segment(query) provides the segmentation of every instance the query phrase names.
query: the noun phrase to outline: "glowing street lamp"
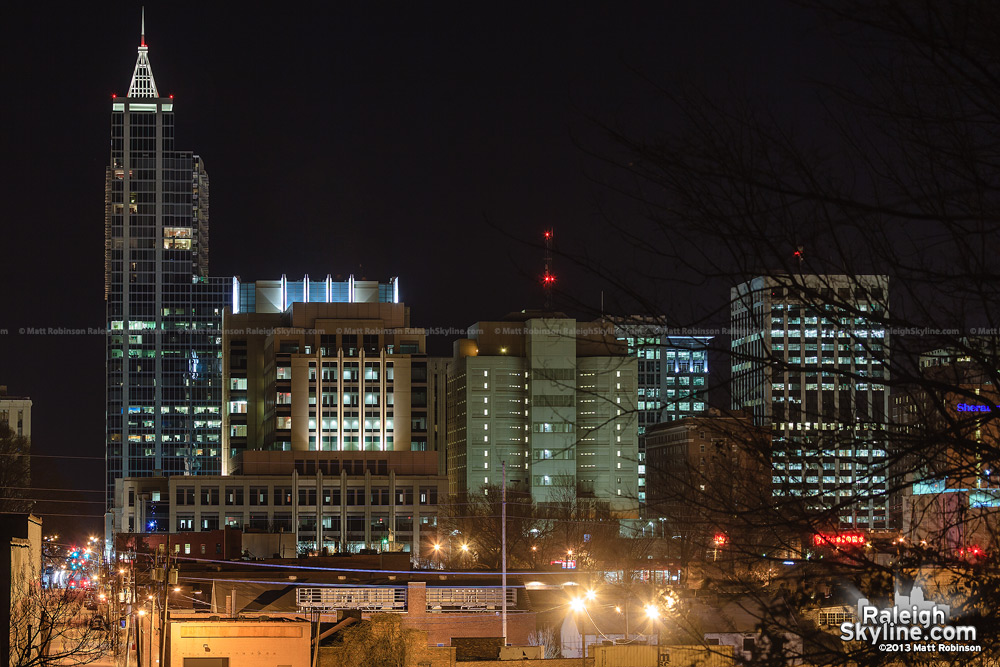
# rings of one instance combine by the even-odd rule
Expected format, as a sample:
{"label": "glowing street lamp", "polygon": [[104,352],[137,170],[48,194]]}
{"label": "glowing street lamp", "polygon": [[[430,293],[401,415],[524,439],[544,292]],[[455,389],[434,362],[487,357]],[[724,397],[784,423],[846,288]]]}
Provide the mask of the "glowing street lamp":
{"label": "glowing street lamp", "polygon": [[[586,604],[587,598],[578,597],[570,600],[569,605],[570,609],[576,614],[586,611]],[[585,665],[586,649],[586,634],[581,620],[579,627],[581,635],[581,666]],[[592,591],[588,591],[588,597]]]}
{"label": "glowing street lamp", "polygon": [[660,616],[660,612],[657,606],[653,604],[648,604],[644,607],[647,618],[652,621],[658,620]]}

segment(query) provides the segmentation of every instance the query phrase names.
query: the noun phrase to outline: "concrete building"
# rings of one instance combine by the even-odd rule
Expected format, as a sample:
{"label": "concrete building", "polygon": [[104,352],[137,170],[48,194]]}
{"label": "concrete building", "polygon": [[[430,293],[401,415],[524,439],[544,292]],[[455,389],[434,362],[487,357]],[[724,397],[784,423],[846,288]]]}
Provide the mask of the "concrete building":
{"label": "concrete building", "polygon": [[733,517],[770,503],[770,467],[767,463],[771,447],[770,431],[753,424],[749,416],[742,413],[725,413],[711,408],[710,413],[654,425],[646,433],[649,493],[647,508],[649,518],[666,523],[662,533],[678,538],[679,556],[701,559],[711,550],[713,559],[721,547],[742,527],[733,521]]}
{"label": "concrete building", "polygon": [[801,275],[759,277],[731,289],[733,407],[751,413],[756,424],[770,427],[773,440],[772,483],[774,496],[803,497],[808,510],[819,512],[842,506],[833,521],[841,525],[864,529],[885,529],[887,520],[887,431],[889,407],[887,364],[890,340],[886,327],[889,300],[887,276]]}
{"label": "concrete building", "polygon": [[0,515],[0,532],[5,546],[0,551],[0,570],[9,573],[9,587],[0,586],[0,627],[7,627],[0,648],[0,662],[5,665],[24,664],[33,664],[39,659],[45,634],[40,630],[43,616],[42,599],[38,594],[41,586],[42,566],[42,519],[26,513]]}
{"label": "concrete building", "polygon": [[5,385],[0,385],[0,423],[6,424],[15,435],[31,439],[31,412],[32,402],[30,398],[10,395]]}
{"label": "concrete building", "polygon": [[283,312],[225,312],[222,346],[223,372],[225,377],[223,426],[224,473],[231,472],[233,459],[246,450],[289,451],[426,451],[428,447],[428,371],[423,330],[409,327],[409,311],[403,303],[372,301],[360,303],[292,303]]}
{"label": "concrete building", "polygon": [[536,503],[556,503],[583,497],[598,501],[620,516],[636,516],[638,507],[638,455],[636,407],[637,360],[616,339],[612,325],[603,322],[583,323],[557,313],[522,312],[494,322],[480,322],[470,327],[468,338],[457,341],[448,374],[447,457],[449,488],[452,494],[480,493],[487,486],[500,484],[505,462],[508,486],[530,491]]}
{"label": "concrete building", "polygon": [[[337,623],[350,613],[360,620],[381,613],[398,614],[404,629],[425,631],[428,645],[450,645],[455,638],[503,637],[501,610],[505,593],[498,575],[481,573],[477,576],[419,571],[408,573],[392,570],[386,572],[314,571],[308,575],[291,563],[268,563],[269,576],[261,577],[259,563],[230,563],[203,573],[185,567],[183,575],[204,579],[198,599],[210,600],[214,613],[239,615],[266,614],[270,619],[313,617],[320,614],[323,625]],[[511,575],[506,592],[508,615],[508,639],[511,644],[525,646],[536,629],[536,614],[529,609],[521,578]],[[171,619],[205,617],[202,610],[182,611],[171,611]],[[350,567],[350,563],[333,563],[334,567]],[[369,582],[357,582],[359,575]]]}
{"label": "concrete building", "polygon": [[194,665],[207,667],[237,665],[244,667],[272,667],[277,664],[292,667],[312,667],[311,625],[308,621],[264,618],[240,619],[216,618],[186,618],[170,619],[168,634],[167,664],[186,667]]}
{"label": "concrete building", "polygon": [[429,555],[429,544],[437,535],[438,518],[447,493],[447,479],[438,473],[436,452],[275,452],[247,451],[240,456],[234,475],[208,475],[126,479],[119,482],[117,492],[122,514],[121,532],[164,533],[207,532],[229,527],[243,530],[245,540],[258,533],[282,533],[295,535],[296,553],[343,553],[369,549],[410,552],[413,558]]}

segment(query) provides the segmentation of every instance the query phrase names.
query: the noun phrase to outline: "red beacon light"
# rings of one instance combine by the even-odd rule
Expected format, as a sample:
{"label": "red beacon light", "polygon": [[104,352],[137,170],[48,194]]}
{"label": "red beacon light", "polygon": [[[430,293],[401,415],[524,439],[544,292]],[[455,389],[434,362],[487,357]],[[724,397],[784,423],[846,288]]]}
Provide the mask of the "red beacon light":
{"label": "red beacon light", "polygon": [[713,543],[716,547],[720,547],[724,546],[728,543],[729,539],[727,535],[723,533],[718,533],[714,535]]}

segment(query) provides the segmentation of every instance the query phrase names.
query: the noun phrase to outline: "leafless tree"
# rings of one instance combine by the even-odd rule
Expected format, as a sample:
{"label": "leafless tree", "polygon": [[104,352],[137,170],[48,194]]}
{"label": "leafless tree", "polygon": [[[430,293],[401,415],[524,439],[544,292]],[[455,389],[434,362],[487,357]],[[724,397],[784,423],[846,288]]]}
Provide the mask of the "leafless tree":
{"label": "leafless tree", "polygon": [[343,651],[340,664],[361,667],[403,667],[409,663],[409,659],[416,646],[416,631],[403,628],[401,615],[381,613],[372,615],[370,619],[345,630],[343,634]]}
{"label": "leafless tree", "polygon": [[[452,516],[444,517],[449,531],[458,531],[453,544],[449,545],[451,564],[457,566],[473,566],[499,570],[501,565],[502,507],[502,488],[497,484],[484,486],[483,492],[465,495],[448,504]],[[511,488],[507,490],[507,518],[506,527],[508,568],[532,567],[538,563],[538,544],[544,544],[547,528],[539,509],[528,492]]]}
{"label": "leafless tree", "polygon": [[0,422],[0,490],[0,513],[29,512],[33,503],[27,497],[31,485],[30,464],[30,442],[28,438],[16,434],[6,422]]}
{"label": "leafless tree", "polygon": [[[996,252],[1000,232],[1000,7],[990,3],[881,0],[874,2],[818,2],[812,7],[860,65],[856,83],[816,87],[825,117],[810,121],[823,129],[805,140],[794,120],[748,101],[713,98],[690,88],[660,88],[673,125],[651,140],[606,124],[611,147],[590,148],[613,172],[601,181],[635,205],[633,216],[609,217],[609,237],[626,243],[632,270],[616,273],[591,256],[571,258],[596,269],[619,295],[617,311],[659,318],[666,329],[717,330],[714,351],[734,369],[732,379],[713,388],[714,397],[756,407],[756,422],[771,431],[773,444],[764,461],[773,474],[769,506],[740,509],[739,494],[719,493],[703,506],[703,515],[726,519],[730,550],[761,555],[743,571],[706,574],[717,593],[753,599],[761,636],[772,638],[761,665],[797,658],[816,664],[883,664],[908,661],[908,656],[880,652],[872,646],[834,641],[810,619],[832,587],[847,586],[859,597],[886,593],[885,582],[921,581],[979,631],[980,656],[935,656],[942,662],[985,665],[998,651],[1000,584],[993,565],[1000,554],[996,508],[1000,503],[1000,442],[995,435],[1000,374],[1000,264]],[[823,387],[831,402],[810,403],[804,386],[780,388],[791,399],[781,404],[746,383],[753,377],[779,386],[784,378]],[[864,451],[864,464],[845,475],[837,451]],[[813,540],[861,527],[867,544]],[[678,309],[675,295],[696,290],[704,297],[691,309]],[[806,638],[796,657],[780,639],[787,630]],[[875,508],[890,519],[858,520],[859,505]],[[780,566],[788,556],[806,563],[792,574]],[[735,312],[745,312],[743,328],[727,332]],[[795,311],[774,314],[767,294]],[[803,433],[782,431],[781,423],[802,424]],[[786,487],[793,465],[801,486]],[[807,349],[806,330],[813,329],[814,350]],[[780,333],[771,335],[772,321],[781,321]],[[897,415],[885,411],[887,395]]]}
{"label": "leafless tree", "polygon": [[94,620],[97,616],[84,608],[84,592],[73,589],[43,589],[37,577],[27,577],[23,575],[12,580],[12,594],[10,638],[11,666],[31,667],[55,664],[64,665],[81,665],[89,663],[100,657],[109,646],[109,633],[104,624]]}

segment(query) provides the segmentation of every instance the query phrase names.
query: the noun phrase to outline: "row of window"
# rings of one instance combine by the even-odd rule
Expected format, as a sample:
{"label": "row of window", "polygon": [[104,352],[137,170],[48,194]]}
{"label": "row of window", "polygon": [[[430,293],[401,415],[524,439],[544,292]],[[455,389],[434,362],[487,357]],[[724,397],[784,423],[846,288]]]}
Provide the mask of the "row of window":
{"label": "row of window", "polygon": [[[251,506],[265,506],[270,504],[281,506],[293,504],[293,493],[291,487],[249,487],[249,493],[245,495],[243,487],[226,487],[224,494],[225,505],[244,505],[246,498]],[[390,490],[386,488],[375,488],[370,490],[367,495],[364,488],[346,488],[324,487],[321,492],[322,504],[340,506],[390,505]],[[395,505],[413,505],[415,498],[420,505],[436,505],[438,501],[438,487],[421,487],[415,492],[412,487],[395,489]],[[202,488],[197,495],[200,505],[216,506],[220,504],[220,488]],[[177,487],[175,495],[176,506],[195,505],[195,489],[191,487]],[[298,505],[317,505],[317,490],[313,488],[298,489]],[[130,490],[129,501],[130,506],[134,503],[134,494]]]}

